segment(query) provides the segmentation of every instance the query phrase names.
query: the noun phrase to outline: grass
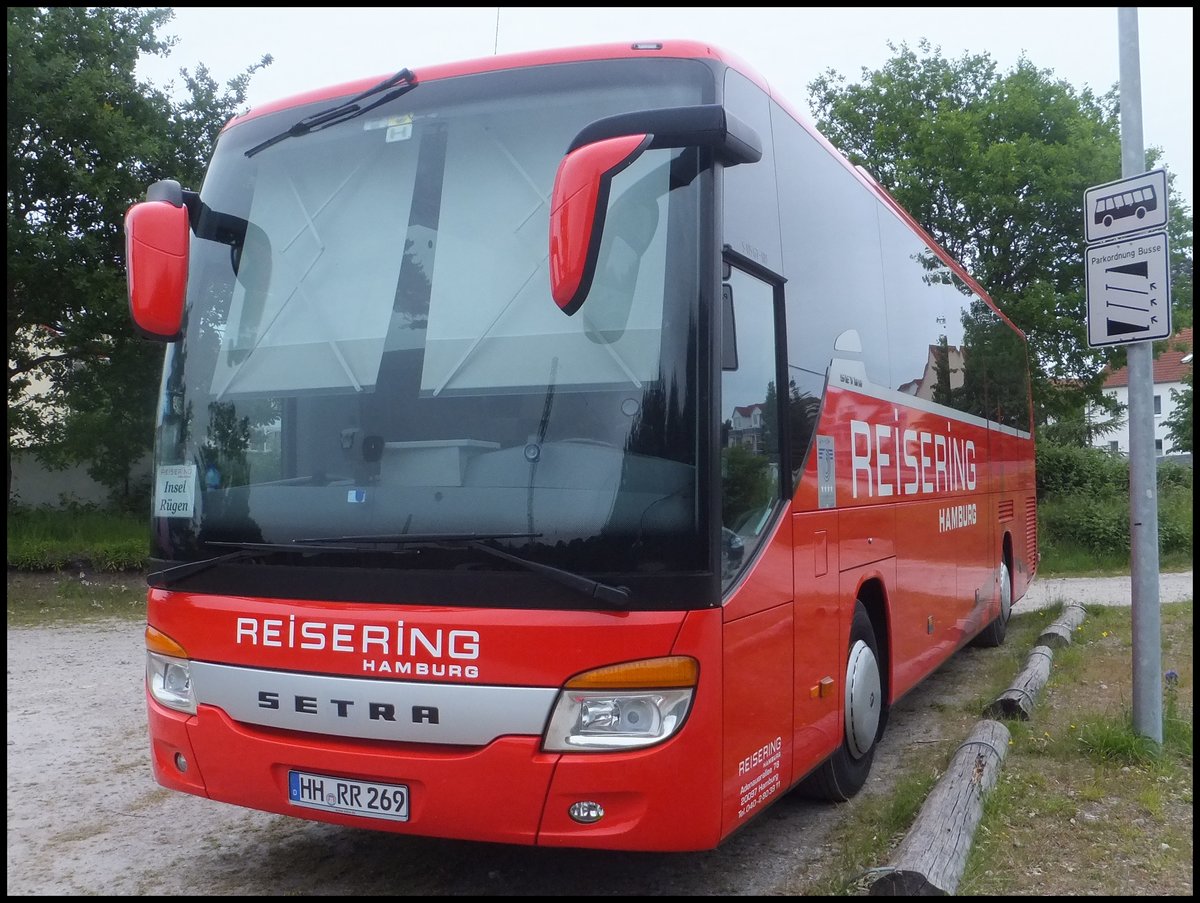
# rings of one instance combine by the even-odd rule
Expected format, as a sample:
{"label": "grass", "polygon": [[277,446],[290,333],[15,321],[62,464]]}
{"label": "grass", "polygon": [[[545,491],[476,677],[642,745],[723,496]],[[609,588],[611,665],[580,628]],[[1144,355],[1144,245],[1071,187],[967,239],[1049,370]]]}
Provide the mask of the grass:
{"label": "grass", "polygon": [[7,562],[10,569],[33,571],[57,571],[83,568],[108,572],[139,570],[145,566],[149,551],[149,517],[116,514],[91,506],[74,506],[64,509],[28,508],[10,506],[7,516]]}
{"label": "grass", "polygon": [[1021,851],[1037,849],[1045,894],[1192,895],[1193,605],[1189,602],[1161,606],[1163,667],[1162,744],[1139,734],[1134,728],[1132,710],[1132,629],[1130,608],[1099,608],[1091,612],[1077,633],[1073,647],[1057,651],[1046,698],[1007,760],[996,794],[986,802],[985,815],[959,894],[1017,894],[1030,892],[1020,873],[1029,871]]}
{"label": "grass", "polygon": [[[1047,539],[1042,546],[1042,555],[1037,574],[1042,577],[1115,576],[1129,575],[1131,567],[1130,555],[1127,550],[1118,554],[1099,553],[1088,548]],[[1159,571],[1173,572],[1186,571],[1192,569],[1194,556],[1191,550],[1186,551],[1159,551]]]}
{"label": "grass", "polygon": [[985,812],[958,894],[1030,894],[1029,852],[1036,852],[1042,894],[1192,895],[1192,603],[1162,606],[1162,665],[1170,677],[1164,680],[1161,745],[1135,731],[1132,712],[1132,629],[1130,608],[1095,608],[1077,632],[1073,646],[1057,651],[1045,700],[1016,737],[995,794],[986,801]]}
{"label": "grass", "polygon": [[77,623],[110,618],[145,619],[147,584],[135,573],[106,574],[71,571],[45,572],[18,572],[10,570],[7,577],[7,623],[9,627],[43,625],[63,622]]}

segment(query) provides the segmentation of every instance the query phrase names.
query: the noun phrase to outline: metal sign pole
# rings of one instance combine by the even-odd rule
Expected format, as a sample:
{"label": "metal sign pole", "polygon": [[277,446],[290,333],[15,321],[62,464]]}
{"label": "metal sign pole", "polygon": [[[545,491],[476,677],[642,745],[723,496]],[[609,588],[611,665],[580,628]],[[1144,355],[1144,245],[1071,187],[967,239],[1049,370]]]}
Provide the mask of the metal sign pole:
{"label": "metal sign pole", "polygon": [[[1128,344],[1130,463],[1130,515],[1133,665],[1133,724],[1135,732],[1162,744],[1161,618],[1158,585],[1159,572],[1156,450],[1154,446],[1153,379],[1152,342],[1138,341]],[[1145,172],[1142,122],[1137,8],[1118,8],[1122,169],[1123,178]]]}

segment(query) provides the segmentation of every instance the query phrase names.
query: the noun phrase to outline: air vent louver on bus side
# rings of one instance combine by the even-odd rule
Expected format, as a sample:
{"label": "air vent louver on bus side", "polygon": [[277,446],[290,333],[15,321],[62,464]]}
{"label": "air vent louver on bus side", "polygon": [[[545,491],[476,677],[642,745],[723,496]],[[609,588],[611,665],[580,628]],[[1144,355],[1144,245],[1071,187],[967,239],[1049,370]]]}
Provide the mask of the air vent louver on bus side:
{"label": "air vent louver on bus side", "polygon": [[999,503],[999,521],[1002,523],[1010,521],[1014,518],[1014,510],[1015,504],[1013,500],[1004,500]]}
{"label": "air vent louver on bus side", "polygon": [[1035,497],[1026,498],[1025,510],[1026,547],[1027,553],[1027,560],[1032,568],[1036,569],[1038,559],[1037,536],[1037,502]]}

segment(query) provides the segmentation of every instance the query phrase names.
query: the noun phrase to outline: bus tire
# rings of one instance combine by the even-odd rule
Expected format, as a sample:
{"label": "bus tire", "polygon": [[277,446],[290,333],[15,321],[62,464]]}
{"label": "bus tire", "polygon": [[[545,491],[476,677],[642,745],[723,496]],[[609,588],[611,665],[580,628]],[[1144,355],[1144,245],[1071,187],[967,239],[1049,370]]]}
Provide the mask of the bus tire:
{"label": "bus tire", "polygon": [[877,640],[872,623],[862,602],[857,600],[851,626],[846,663],[843,738],[836,751],[800,784],[802,794],[812,798],[833,801],[848,801],[863,787],[870,772],[876,747],[885,723],[885,704],[882,689]]}
{"label": "bus tire", "polygon": [[975,639],[975,645],[983,647],[997,647],[1003,644],[1006,636],[1007,624],[1011,616],[1012,592],[1012,585],[1011,576],[1006,562],[1002,561],[1000,565],[1000,611],[997,616]]}

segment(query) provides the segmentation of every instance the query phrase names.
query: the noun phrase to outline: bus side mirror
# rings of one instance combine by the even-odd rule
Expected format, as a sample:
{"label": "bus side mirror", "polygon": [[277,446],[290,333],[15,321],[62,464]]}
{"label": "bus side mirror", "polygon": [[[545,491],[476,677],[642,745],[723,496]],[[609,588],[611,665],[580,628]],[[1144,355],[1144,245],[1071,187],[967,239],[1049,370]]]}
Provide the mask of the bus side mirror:
{"label": "bus side mirror", "polygon": [[147,200],[131,206],[125,217],[126,259],[129,304],[133,322],[144,337],[159,341],[175,341],[181,334],[188,269],[189,241],[189,215],[177,182],[158,182],[147,191]]}
{"label": "bus side mirror", "polygon": [[558,307],[571,316],[583,305],[594,277],[607,210],[611,179],[648,149],[698,147],[712,148],[717,159],[727,166],[758,161],[762,157],[761,141],[752,128],[726,112],[719,104],[628,113],[597,120],[579,132],[559,166],[551,195],[549,238],[551,293]]}
{"label": "bus side mirror", "polygon": [[550,212],[550,271],[552,297],[567,315],[575,314],[586,297],[594,277],[608,204],[609,190],[612,177],[633,162],[645,150],[648,135],[633,135],[598,141],[570,152],[561,161],[554,183]]}

